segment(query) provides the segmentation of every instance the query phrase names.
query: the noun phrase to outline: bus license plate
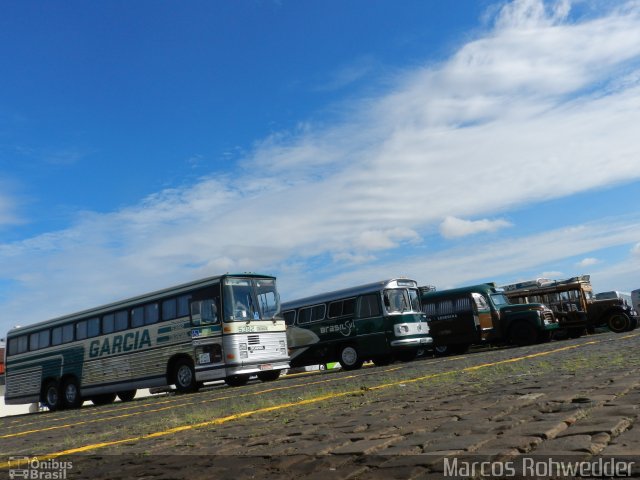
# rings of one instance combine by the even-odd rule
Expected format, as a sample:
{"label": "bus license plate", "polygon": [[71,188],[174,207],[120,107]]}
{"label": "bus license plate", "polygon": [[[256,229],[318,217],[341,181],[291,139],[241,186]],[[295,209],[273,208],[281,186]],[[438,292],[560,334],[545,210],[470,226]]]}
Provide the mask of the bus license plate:
{"label": "bus license plate", "polygon": [[260,366],[259,364],[259,369],[262,370],[272,370],[273,368],[272,364],[261,364]]}

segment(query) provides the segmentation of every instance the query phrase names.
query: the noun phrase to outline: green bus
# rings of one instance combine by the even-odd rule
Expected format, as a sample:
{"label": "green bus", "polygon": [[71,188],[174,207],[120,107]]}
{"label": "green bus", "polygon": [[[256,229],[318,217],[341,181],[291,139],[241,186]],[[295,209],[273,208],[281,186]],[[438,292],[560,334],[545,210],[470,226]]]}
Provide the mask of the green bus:
{"label": "green bus", "polygon": [[519,345],[526,345],[546,341],[551,338],[551,332],[559,327],[552,310],[541,304],[516,305],[510,303],[503,290],[496,287],[494,282],[452,289],[435,291],[430,287],[421,287],[421,299],[423,311],[426,315],[434,342],[435,355],[458,354],[465,353],[471,345],[490,343],[509,343]]}
{"label": "green bus", "polygon": [[222,380],[233,386],[245,384],[252,374],[264,381],[276,380],[282,370],[289,367],[284,320],[281,316],[275,277],[252,274],[226,274],[184,284],[24,327],[15,327],[7,334],[5,404],[16,404],[40,402],[50,410],[79,407],[85,399],[97,404],[111,403],[117,396],[123,401],[131,400],[139,389],[174,385],[178,392],[195,392],[205,381]]}
{"label": "green bus", "polygon": [[292,368],[338,361],[345,370],[359,369],[365,360],[371,360],[377,365],[387,365],[395,359],[410,360],[416,357],[419,351],[433,343],[425,317],[421,310],[417,283],[413,280],[401,278],[387,280],[331,292],[283,303],[283,314],[287,327],[287,335]]}

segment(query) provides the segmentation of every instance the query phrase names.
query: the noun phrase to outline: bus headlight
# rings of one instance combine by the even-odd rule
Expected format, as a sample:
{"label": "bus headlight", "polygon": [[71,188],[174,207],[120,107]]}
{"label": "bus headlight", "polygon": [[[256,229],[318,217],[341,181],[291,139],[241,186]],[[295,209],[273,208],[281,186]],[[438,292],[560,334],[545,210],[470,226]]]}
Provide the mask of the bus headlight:
{"label": "bus headlight", "polygon": [[247,345],[246,343],[241,343],[240,342],[239,347],[240,358],[248,358],[248,354]]}
{"label": "bus headlight", "polygon": [[282,355],[286,355],[286,344],[285,340],[280,340],[279,343],[279,348],[280,352]]}
{"label": "bus headlight", "polygon": [[410,330],[408,324],[399,324],[394,326],[395,334],[397,336],[401,336],[408,335]]}

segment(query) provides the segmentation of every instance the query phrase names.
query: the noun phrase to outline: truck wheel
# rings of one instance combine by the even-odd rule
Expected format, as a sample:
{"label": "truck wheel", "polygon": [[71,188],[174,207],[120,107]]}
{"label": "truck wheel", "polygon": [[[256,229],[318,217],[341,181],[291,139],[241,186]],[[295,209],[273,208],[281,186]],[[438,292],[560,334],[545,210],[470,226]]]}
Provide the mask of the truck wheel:
{"label": "truck wheel", "polygon": [[529,323],[524,321],[518,321],[510,327],[508,337],[510,342],[518,346],[524,346],[534,344],[538,341],[538,333],[535,327]]}
{"label": "truck wheel", "polygon": [[339,362],[344,370],[356,370],[362,367],[363,361],[359,356],[357,349],[351,345],[346,345],[341,348],[339,356]]}
{"label": "truck wheel", "polygon": [[629,317],[625,314],[621,312],[614,312],[608,317],[607,321],[607,325],[609,329],[613,332],[618,333],[622,333],[629,330],[631,326],[631,321]]}
{"label": "truck wheel", "polygon": [[74,377],[68,377],[63,381],[62,386],[62,404],[63,408],[78,408],[82,405],[83,401],[80,395],[80,391],[77,379]]}
{"label": "truck wheel", "polygon": [[179,359],[174,366],[173,384],[175,384],[176,388],[179,393],[187,393],[197,391],[197,386],[194,368],[191,362],[185,359]]}
{"label": "truck wheel", "polygon": [[281,372],[281,370],[269,370],[271,371],[267,371],[259,372],[257,375],[258,379],[262,381],[263,382],[268,382],[277,380],[280,376]]}
{"label": "truck wheel", "polygon": [[43,404],[51,411],[59,410],[62,406],[62,402],[59,385],[56,380],[50,380],[45,383],[42,394]]}

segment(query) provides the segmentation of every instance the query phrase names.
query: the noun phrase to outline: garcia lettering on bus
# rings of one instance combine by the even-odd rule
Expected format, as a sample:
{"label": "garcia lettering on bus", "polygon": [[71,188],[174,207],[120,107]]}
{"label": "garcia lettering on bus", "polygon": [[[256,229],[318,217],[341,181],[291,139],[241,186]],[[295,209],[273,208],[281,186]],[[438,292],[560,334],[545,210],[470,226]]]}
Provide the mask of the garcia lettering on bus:
{"label": "garcia lettering on bus", "polygon": [[93,358],[108,355],[136,350],[151,346],[150,332],[146,329],[142,331],[129,332],[109,338],[108,336],[102,340],[95,340],[91,342],[89,350],[89,356]]}

